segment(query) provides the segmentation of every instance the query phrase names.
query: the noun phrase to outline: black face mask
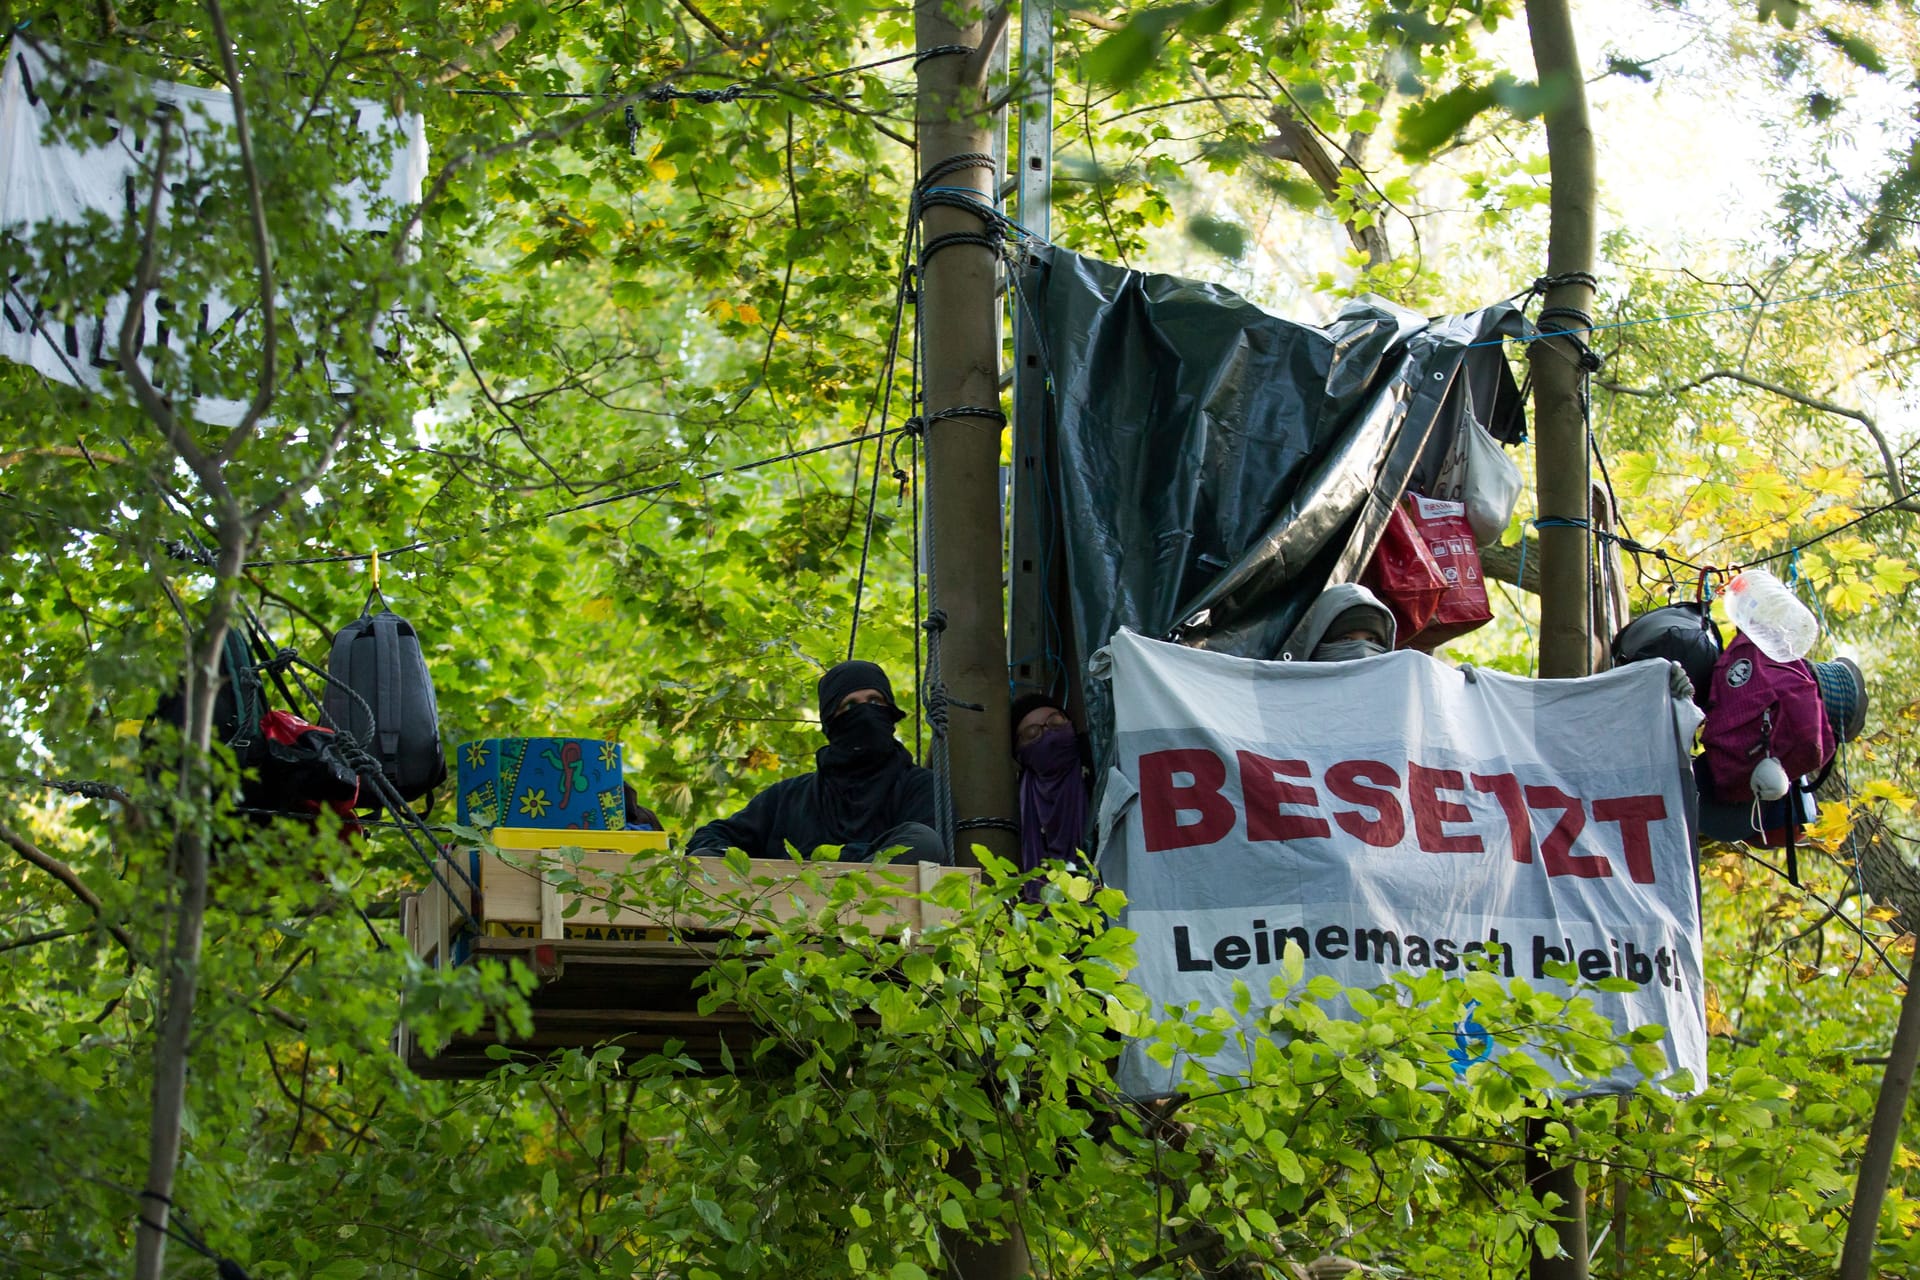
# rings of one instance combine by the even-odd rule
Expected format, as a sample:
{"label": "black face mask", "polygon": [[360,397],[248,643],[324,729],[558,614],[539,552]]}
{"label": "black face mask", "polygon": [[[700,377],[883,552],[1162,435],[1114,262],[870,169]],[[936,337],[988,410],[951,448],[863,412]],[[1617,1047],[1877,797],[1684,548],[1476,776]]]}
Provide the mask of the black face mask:
{"label": "black face mask", "polygon": [[847,708],[826,721],[823,728],[829,744],[826,752],[834,764],[854,765],[890,757],[896,745],[894,727],[900,717],[894,707],[881,703],[861,703]]}

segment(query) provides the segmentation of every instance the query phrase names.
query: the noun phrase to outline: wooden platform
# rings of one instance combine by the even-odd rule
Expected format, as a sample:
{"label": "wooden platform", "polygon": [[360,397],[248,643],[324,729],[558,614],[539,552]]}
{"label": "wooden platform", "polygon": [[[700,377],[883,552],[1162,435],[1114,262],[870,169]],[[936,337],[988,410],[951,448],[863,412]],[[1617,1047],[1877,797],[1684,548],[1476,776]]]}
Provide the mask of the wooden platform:
{"label": "wooden platform", "polygon": [[[456,1039],[429,1057],[403,1024],[395,1045],[414,1073],[430,1078],[477,1078],[502,1065],[486,1051],[497,1043],[538,1056],[617,1041],[635,1058],[678,1041],[683,1052],[709,1069],[723,1068],[723,1042],[737,1064],[745,1062],[758,1035],[748,1015],[735,1009],[699,1014],[697,979],[714,960],[717,931],[811,915],[827,904],[835,882],[849,876],[869,877],[917,896],[951,875],[978,879],[978,869],[906,864],[876,868],[865,864],[748,860],[744,876],[724,859],[669,854],[660,833],[495,829],[495,849],[442,851],[441,884],[402,900],[402,929],[413,952],[438,969],[492,957],[531,967],[539,982],[529,1001],[535,1030],[524,1040],[501,1041],[490,1027]],[[642,855],[671,858],[671,889],[664,901],[631,901],[612,879]],[[914,896],[884,898],[882,914],[861,917],[875,932],[920,931],[951,914]]]}

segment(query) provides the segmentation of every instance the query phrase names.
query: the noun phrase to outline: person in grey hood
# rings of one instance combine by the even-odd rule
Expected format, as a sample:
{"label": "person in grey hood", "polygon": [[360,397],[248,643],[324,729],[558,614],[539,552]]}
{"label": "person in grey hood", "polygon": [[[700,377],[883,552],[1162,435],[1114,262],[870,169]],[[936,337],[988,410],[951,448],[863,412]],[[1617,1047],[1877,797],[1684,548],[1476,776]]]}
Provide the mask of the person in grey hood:
{"label": "person in grey hood", "polygon": [[1396,638],[1396,626],[1392,613],[1368,588],[1355,582],[1332,585],[1323,591],[1283,645],[1277,657],[1283,661],[1345,661],[1391,652]]}

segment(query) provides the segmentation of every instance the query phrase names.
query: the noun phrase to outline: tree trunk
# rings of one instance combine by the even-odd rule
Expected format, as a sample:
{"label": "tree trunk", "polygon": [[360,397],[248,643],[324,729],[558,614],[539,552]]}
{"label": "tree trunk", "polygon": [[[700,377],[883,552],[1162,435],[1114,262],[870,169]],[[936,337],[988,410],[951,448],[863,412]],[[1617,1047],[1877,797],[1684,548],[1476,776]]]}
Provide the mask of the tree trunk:
{"label": "tree trunk", "polygon": [[172,943],[166,954],[164,1010],[155,1055],[148,1165],[135,1244],[134,1280],[161,1280],[165,1269],[166,1229],[181,1146],[189,1055],[207,902],[209,838],[206,815],[213,800],[209,765],[213,712],[221,677],[221,657],[245,551],[245,535],[236,529],[223,530],[215,599],[192,656],[179,784],[184,825],[175,834],[174,847],[180,890]]}
{"label": "tree trunk", "polygon": [[[1589,495],[1583,358],[1585,333],[1576,338],[1542,338],[1529,346],[1534,392],[1541,591],[1540,674],[1546,678],[1582,676],[1591,670]],[[1540,327],[1578,332],[1593,305],[1595,160],[1578,52],[1566,0],[1527,0],[1527,14],[1537,76],[1549,94],[1545,118],[1551,173],[1550,234],[1547,272],[1554,282],[1547,293]],[[1584,1280],[1588,1273],[1585,1194],[1571,1166],[1554,1164],[1543,1148],[1545,1121],[1528,1123],[1527,1179],[1534,1195],[1556,1194],[1562,1202],[1554,1225],[1559,1253],[1550,1259],[1536,1249],[1530,1265],[1531,1280]]]}
{"label": "tree trunk", "polygon": [[[1004,556],[1000,526],[1000,442],[1005,420],[999,416],[998,254],[986,245],[958,242],[922,258],[918,303],[923,347],[928,469],[928,557],[935,605],[947,619],[939,643],[938,675],[950,700],[945,751],[956,819],[1011,819],[1015,811],[1002,588]],[[946,167],[956,157],[994,154],[982,84],[993,46],[1005,29],[1006,9],[957,25],[950,0],[916,0],[916,47],[923,51],[958,45],[974,51],[923,56],[918,69],[917,130],[919,173],[923,185],[964,188],[996,207],[999,175],[992,163]],[[942,1232],[953,1275],[960,1280],[1008,1280],[1028,1272],[1028,1257],[1017,1224],[1008,1222],[1008,1239]],[[938,205],[923,210],[923,243],[931,245],[944,235],[993,231],[982,218],[964,209]],[[974,842],[1011,857],[1014,839],[1008,830],[962,827],[957,833],[956,861],[972,865]],[[956,1150],[951,1172],[970,1186],[993,1173],[975,1167],[973,1152]],[[936,415],[964,408],[989,409],[991,414]]]}
{"label": "tree trunk", "polygon": [[[929,555],[934,600],[947,619],[940,643],[940,676],[951,699],[946,747],[956,819],[1011,821],[1015,814],[1002,591],[1004,555],[1000,527],[1000,444],[1004,420],[996,416],[935,417],[961,407],[999,409],[999,349],[996,324],[998,255],[983,245],[962,243],[939,249],[923,262],[919,305],[924,346],[924,413],[927,420]],[[920,175],[939,174],[930,185],[970,189],[987,205],[996,205],[997,172],[980,164],[943,172],[942,165],[954,157],[992,153],[983,83],[991,46],[1005,26],[1005,10],[958,27],[948,0],[917,0],[916,44],[922,50],[961,45],[977,52],[926,57],[920,64],[917,121]],[[964,209],[936,205],[924,210],[923,240],[930,245],[946,234],[992,231],[980,217]],[[959,830],[957,860],[971,865],[974,842],[1010,858],[1014,848],[1012,832],[989,827]]]}
{"label": "tree trunk", "polygon": [[1920,953],[1916,955],[1907,980],[1891,1048],[1861,1164],[1839,1267],[1839,1280],[1869,1280],[1876,1273],[1872,1263],[1880,1215],[1916,1069],[1920,1067]]}
{"label": "tree trunk", "polygon": [[[1544,338],[1531,344],[1529,353],[1534,389],[1540,564],[1542,587],[1540,672],[1546,678],[1589,674],[1589,565],[1587,449],[1582,360],[1585,334],[1576,338]],[[1547,292],[1541,328],[1577,331],[1585,327],[1571,313],[1590,314],[1593,303],[1595,161],[1577,50],[1565,0],[1528,0],[1527,11],[1538,77],[1551,94],[1546,115],[1551,180],[1548,276],[1556,281]]]}

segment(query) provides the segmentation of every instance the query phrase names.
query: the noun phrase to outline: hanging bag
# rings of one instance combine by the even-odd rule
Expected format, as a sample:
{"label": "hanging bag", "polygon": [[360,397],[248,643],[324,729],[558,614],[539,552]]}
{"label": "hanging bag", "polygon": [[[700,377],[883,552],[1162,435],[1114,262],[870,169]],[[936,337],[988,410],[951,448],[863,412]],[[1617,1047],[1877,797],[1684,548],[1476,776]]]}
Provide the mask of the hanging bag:
{"label": "hanging bag", "polygon": [[1447,582],[1438,563],[1416,529],[1408,504],[1402,503],[1394,506],[1373,556],[1360,579],[1393,613],[1399,649],[1407,647],[1407,642],[1427,625],[1447,591]]}
{"label": "hanging bag", "polygon": [[1435,497],[1461,503],[1478,548],[1497,544],[1506,531],[1523,486],[1520,470],[1497,440],[1470,414],[1464,421],[1432,490]]}
{"label": "hanging bag", "polygon": [[[324,703],[327,719],[376,761],[383,780],[402,800],[412,801],[428,795],[447,775],[437,720],[437,701],[417,634],[412,625],[384,605],[378,614],[366,612],[336,634],[328,663],[329,682]],[[380,793],[362,766],[362,802],[370,801]]]}
{"label": "hanging bag", "polygon": [[1404,646],[1429,652],[1442,643],[1472,631],[1490,621],[1492,616],[1475,539],[1463,504],[1408,493],[1405,505],[1414,529],[1439,571],[1445,587],[1427,623]]}

